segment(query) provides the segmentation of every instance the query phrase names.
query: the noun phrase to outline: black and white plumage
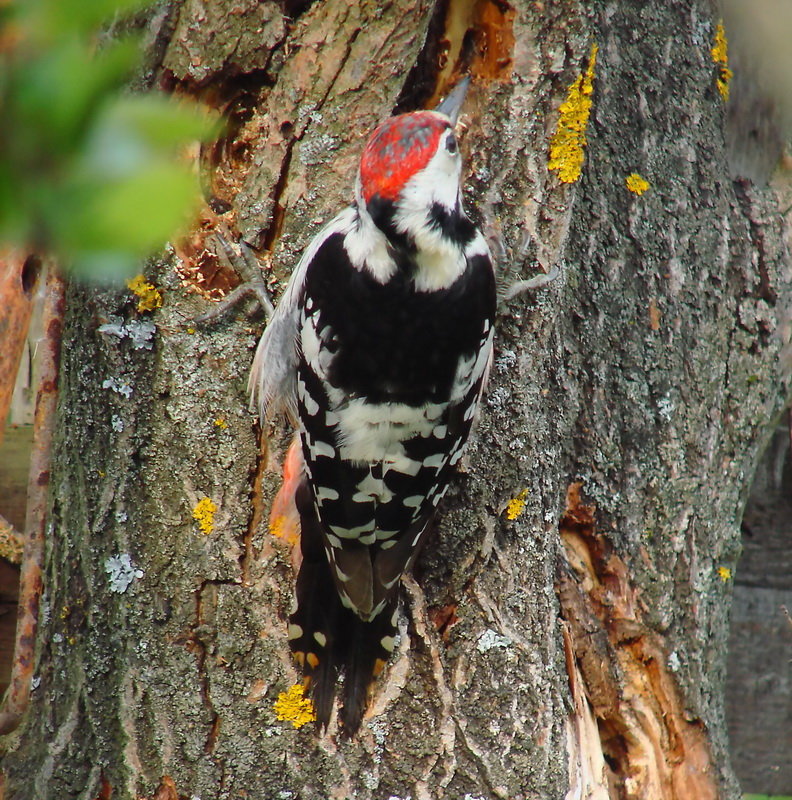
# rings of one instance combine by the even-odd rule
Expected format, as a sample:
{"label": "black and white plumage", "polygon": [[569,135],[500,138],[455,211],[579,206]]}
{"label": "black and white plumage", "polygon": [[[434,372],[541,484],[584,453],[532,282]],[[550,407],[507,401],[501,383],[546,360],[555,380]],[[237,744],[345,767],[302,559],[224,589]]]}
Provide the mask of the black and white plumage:
{"label": "black and white plumage", "polygon": [[339,671],[346,673],[342,719],[347,733],[357,730],[365,710],[369,686],[392,652],[396,634],[396,594],[400,576],[413,564],[468,438],[491,358],[496,299],[494,277],[487,244],[462,208],[459,183],[461,163],[452,123],[456,108],[447,115],[427,110],[390,118],[373,133],[362,155],[354,204],[331,221],[307,248],[258,346],[249,383],[262,417],[284,409],[298,424],[302,466],[295,497],[301,525],[302,564],[297,579],[297,608],[290,618],[289,633],[291,648],[311,683],[319,726],[328,725]]}

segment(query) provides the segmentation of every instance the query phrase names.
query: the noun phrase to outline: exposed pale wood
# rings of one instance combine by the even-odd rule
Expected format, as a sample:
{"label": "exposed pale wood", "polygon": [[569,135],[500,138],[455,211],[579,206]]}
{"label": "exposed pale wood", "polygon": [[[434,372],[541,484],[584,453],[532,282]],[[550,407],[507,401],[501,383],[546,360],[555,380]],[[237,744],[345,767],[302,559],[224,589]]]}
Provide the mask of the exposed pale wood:
{"label": "exposed pale wood", "polygon": [[16,381],[19,364],[26,344],[34,291],[38,277],[39,263],[37,258],[19,251],[6,250],[0,251],[0,442],[1,444]]}
{"label": "exposed pale wood", "polygon": [[574,660],[566,662],[574,698],[582,693],[591,698],[600,732],[595,737],[588,703],[576,699],[573,728],[580,744],[577,758],[584,764],[591,764],[598,744],[612,767],[612,798],[639,797],[643,800],[717,800],[720,796],[705,728],[700,720],[691,719],[679,687],[668,665],[670,654],[663,638],[645,624],[639,596],[624,561],[615,553],[609,540],[597,531],[594,507],[582,503],[579,484],[572,484],[567,495],[567,508],[559,529],[570,563],[577,574],[577,585],[566,575],[559,581],[559,596]]}

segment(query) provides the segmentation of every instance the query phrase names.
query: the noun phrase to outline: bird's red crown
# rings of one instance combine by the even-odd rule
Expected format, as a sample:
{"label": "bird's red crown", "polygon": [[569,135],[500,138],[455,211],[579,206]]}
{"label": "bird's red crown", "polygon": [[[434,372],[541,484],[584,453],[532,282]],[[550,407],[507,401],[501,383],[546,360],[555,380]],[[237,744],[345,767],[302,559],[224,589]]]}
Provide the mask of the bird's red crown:
{"label": "bird's red crown", "polygon": [[363,152],[360,168],[360,180],[363,199],[367,203],[375,196],[394,202],[408,180],[427,165],[436,151],[440,136],[451,127],[451,123],[444,115],[429,111],[416,111],[392,117],[377,127],[371,136]]}

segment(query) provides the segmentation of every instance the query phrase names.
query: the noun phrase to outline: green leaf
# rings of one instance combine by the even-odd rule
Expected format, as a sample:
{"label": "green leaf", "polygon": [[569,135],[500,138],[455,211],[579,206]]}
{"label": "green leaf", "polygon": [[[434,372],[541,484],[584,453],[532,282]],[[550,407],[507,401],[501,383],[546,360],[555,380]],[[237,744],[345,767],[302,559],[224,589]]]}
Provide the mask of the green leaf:
{"label": "green leaf", "polygon": [[199,197],[196,178],[185,164],[154,163],[122,181],[104,185],[87,209],[90,228],[99,241],[114,243],[119,247],[143,253],[162,246],[179,228],[184,228],[191,218],[187,210],[196,205]]}
{"label": "green leaf", "polygon": [[157,95],[132,95],[119,93],[136,66],[140,50],[135,40],[111,41],[95,31],[115,13],[127,14],[144,4],[141,0],[13,0],[3,8],[0,0],[0,21],[15,25],[17,35],[0,57],[0,217],[0,241],[14,241],[51,249],[67,267],[99,277],[135,274],[141,258],[158,249],[188,223],[200,197],[193,164],[179,158],[180,147],[218,135],[219,120],[198,107]]}
{"label": "green leaf", "polygon": [[65,34],[77,33],[83,35],[95,32],[98,27],[113,22],[114,18],[128,16],[149,4],[146,0],[21,0],[23,23],[36,39],[53,41]]}
{"label": "green leaf", "polygon": [[70,259],[75,270],[83,273],[98,270],[96,277],[103,278],[111,273],[126,272],[139,259],[160,248],[181,229],[188,225],[199,200],[196,179],[187,165],[160,160],[150,162],[135,172],[118,179],[85,181],[72,186],[64,195],[65,207],[57,219],[57,240]]}
{"label": "green leaf", "polygon": [[108,174],[118,174],[135,169],[147,159],[161,154],[168,156],[187,142],[214,138],[219,131],[218,117],[195,105],[171,101],[167,97],[152,95],[125,96],[103,110],[91,133],[82,162],[83,169]]}
{"label": "green leaf", "polygon": [[128,78],[138,58],[138,47],[135,41],[122,41],[94,57],[75,39],[60,42],[58,47],[25,64],[19,64],[12,79],[14,83],[9,89],[13,98],[10,109],[18,126],[11,133],[20,156],[27,162],[36,163],[30,153],[35,153],[39,161],[43,152],[49,158],[58,153],[69,153],[77,147],[91,123],[92,117],[110,93],[120,88]]}
{"label": "green leaf", "polygon": [[763,794],[743,794],[743,800],[792,800],[792,796],[765,795]]}

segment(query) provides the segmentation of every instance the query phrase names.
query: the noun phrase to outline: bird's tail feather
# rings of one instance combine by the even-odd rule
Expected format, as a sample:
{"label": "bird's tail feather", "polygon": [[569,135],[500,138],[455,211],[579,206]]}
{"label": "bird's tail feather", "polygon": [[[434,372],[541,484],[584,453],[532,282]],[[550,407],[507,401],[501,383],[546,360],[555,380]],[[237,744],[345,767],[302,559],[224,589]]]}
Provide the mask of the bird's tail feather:
{"label": "bird's tail feather", "polygon": [[351,736],[358,730],[368,705],[370,691],[376,678],[385,666],[391,655],[397,631],[396,624],[396,613],[397,599],[394,595],[381,613],[368,622],[355,617],[355,626],[350,629],[350,635],[345,643],[344,662],[344,698],[341,718],[345,732]]}
{"label": "bird's tail feather", "polygon": [[341,720],[345,734],[352,737],[359,728],[367,706],[371,686],[391,655],[396,635],[396,596],[390,599],[382,612],[370,621],[364,621],[343,605],[336,589],[322,541],[320,524],[315,512],[309,488],[304,482],[297,490],[296,502],[300,513],[302,560],[296,582],[297,607],[289,618],[289,639],[293,654],[309,683],[318,729],[323,730],[329,723],[340,673],[344,674],[343,702]]}

